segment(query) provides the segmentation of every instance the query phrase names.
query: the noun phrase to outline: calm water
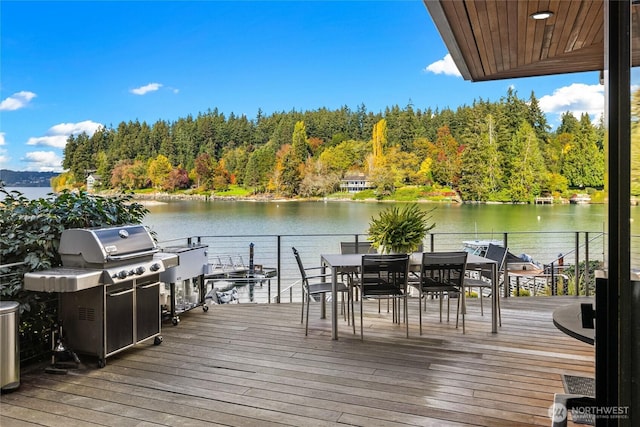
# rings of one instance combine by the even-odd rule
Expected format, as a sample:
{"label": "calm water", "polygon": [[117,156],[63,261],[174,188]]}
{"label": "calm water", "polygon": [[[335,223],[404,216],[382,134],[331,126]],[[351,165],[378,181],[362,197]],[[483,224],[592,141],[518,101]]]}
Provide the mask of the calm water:
{"label": "calm water", "polygon": [[[144,222],[156,233],[160,243],[193,236],[289,235],[302,234],[365,234],[371,218],[390,203],[322,201],[307,202],[188,201],[173,201],[148,205],[149,212]],[[550,240],[551,234],[539,234],[535,237],[509,238],[509,246],[517,252],[532,253],[551,259],[559,252],[566,253],[573,245],[570,232],[575,231],[603,232],[605,223],[605,205],[469,205],[425,204],[420,205],[426,210],[433,209],[432,218],[436,225],[432,233],[466,233],[465,240],[476,236],[483,239],[492,238],[501,239],[504,232],[552,232],[563,233],[569,241],[555,242]],[[45,197],[51,188],[17,188],[21,192],[30,198]],[[632,207],[631,216],[632,235],[640,235],[640,207]],[[447,249],[459,247],[463,237],[455,236]],[[319,246],[306,241],[294,241],[299,245]]]}
{"label": "calm water", "polygon": [[[6,187],[5,190],[9,192],[13,191],[17,191],[21,193],[25,196],[30,199],[45,198],[53,191],[50,187]],[[1,193],[0,195],[0,201],[4,197]]]}
{"label": "calm water", "polygon": [[[365,234],[370,219],[390,203],[322,201],[310,202],[187,201],[172,201],[148,205],[149,213],[144,222],[156,232],[160,241],[199,235],[243,235],[315,234]],[[432,210],[432,221],[436,223],[433,233],[495,233],[529,231],[603,231],[606,218],[605,205],[468,205],[428,204],[420,205],[426,210]],[[52,190],[47,187],[6,188],[19,191],[29,198],[46,197]],[[640,207],[631,207],[632,234],[640,234]]]}
{"label": "calm water", "polygon": [[[161,246],[171,246],[176,238],[184,245],[186,236],[221,236],[204,240],[210,247],[210,254],[241,254],[246,262],[249,243],[255,243],[256,263],[275,267],[277,260],[275,235],[281,235],[282,260],[287,263],[293,259],[290,252],[291,245],[299,249],[305,260],[318,260],[321,253],[339,252],[339,240],[353,240],[348,236],[322,236],[324,234],[365,234],[371,219],[390,203],[321,201],[313,202],[180,201],[148,206],[150,213],[144,221],[156,234]],[[433,209],[432,218],[436,225],[432,232],[436,234],[434,243],[436,250],[461,250],[463,240],[486,239],[502,239],[503,233],[509,232],[509,248],[516,255],[527,254],[540,263],[553,262],[561,253],[569,264],[575,262],[575,231],[590,231],[589,259],[605,260],[605,239],[601,236],[605,222],[605,205],[466,205],[420,204],[426,210]],[[640,234],[637,225],[639,220],[633,222],[635,234]],[[282,270],[293,269],[293,265],[282,265]],[[580,246],[584,244],[584,233],[580,233]],[[300,234],[316,234],[321,236],[292,236]],[[585,256],[584,246],[579,251],[581,257]],[[638,209],[634,208],[633,216],[638,216]],[[232,238],[222,236],[246,236]],[[457,233],[451,235],[441,233]]]}
{"label": "calm water", "polygon": [[[170,240],[179,237],[201,235],[284,234],[318,234],[331,233],[364,234],[371,218],[387,207],[388,203],[330,202],[189,202],[172,202],[148,207],[151,212],[144,222],[157,232],[159,240]],[[529,231],[603,231],[605,219],[605,208],[601,205],[467,205],[421,204],[425,210],[433,209],[432,219],[436,226],[431,232],[440,233],[496,233],[497,238],[502,232]]]}

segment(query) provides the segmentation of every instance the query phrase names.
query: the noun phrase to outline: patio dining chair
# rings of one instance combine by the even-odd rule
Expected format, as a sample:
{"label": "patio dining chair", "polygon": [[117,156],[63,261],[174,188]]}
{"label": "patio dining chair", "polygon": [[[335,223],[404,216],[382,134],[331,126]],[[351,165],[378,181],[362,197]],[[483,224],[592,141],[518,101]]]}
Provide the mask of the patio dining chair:
{"label": "patio dining chair", "polygon": [[342,254],[376,254],[376,249],[372,245],[372,241],[340,241],[341,251]]}
{"label": "patio dining chair", "polygon": [[[420,335],[422,335],[422,311],[426,309],[426,296],[437,296],[439,300],[440,322],[442,322],[443,299],[447,296],[447,321],[449,320],[450,306],[450,301],[451,297],[458,297],[458,307],[456,319],[456,329],[458,326],[458,320],[460,312],[460,304],[464,305],[463,283],[466,267],[466,261],[468,253],[463,251],[458,251],[454,252],[423,252],[419,275],[413,275],[408,284],[414,287],[419,291],[419,300],[420,308],[419,313]],[[465,326],[464,311],[462,311],[462,317],[463,333],[465,333]]]}
{"label": "patio dining chair", "polygon": [[[488,289],[488,295],[491,295],[492,283],[492,274],[491,269],[481,269],[477,270],[468,270],[464,282],[465,289],[471,290],[475,288],[478,289],[478,296],[480,300],[481,314],[483,317],[483,300],[484,294]],[[497,262],[497,289],[499,289],[500,278],[505,267],[505,262],[509,249],[490,243],[484,256]],[[497,295],[497,307],[499,323],[501,327],[500,293],[498,290]]]}
{"label": "patio dining chair", "polygon": [[[325,294],[332,292],[332,277],[331,273],[322,273],[322,267],[313,267],[305,268],[300,257],[299,253],[295,247],[292,247],[293,253],[300,271],[302,287],[302,304],[301,323],[305,321],[305,336],[308,336],[308,325],[310,302],[312,297],[324,300]],[[343,312],[345,307],[345,294],[347,297],[347,309],[345,316],[350,316],[351,322],[354,323],[353,301],[351,297],[350,287],[339,281],[336,285],[337,292],[341,294],[342,306]],[[355,323],[352,329],[355,335]],[[306,306],[306,317],[305,314],[305,304]]]}
{"label": "patio dining chair", "polygon": [[360,291],[360,319],[361,339],[363,339],[363,316],[364,305],[363,303],[365,299],[391,299],[393,303],[393,321],[400,324],[400,316],[403,309],[407,338],[409,335],[407,305],[407,288],[409,268],[409,255],[405,254],[391,255],[369,254],[365,254],[362,258],[360,273],[360,279],[356,284]]}
{"label": "patio dining chair", "polygon": [[[377,253],[376,248],[374,248],[371,241],[340,241],[341,254],[373,254]],[[356,283],[359,279],[359,267],[346,267],[339,270],[339,273],[343,279],[346,279],[353,292],[352,296],[355,302],[358,300],[357,289]]]}

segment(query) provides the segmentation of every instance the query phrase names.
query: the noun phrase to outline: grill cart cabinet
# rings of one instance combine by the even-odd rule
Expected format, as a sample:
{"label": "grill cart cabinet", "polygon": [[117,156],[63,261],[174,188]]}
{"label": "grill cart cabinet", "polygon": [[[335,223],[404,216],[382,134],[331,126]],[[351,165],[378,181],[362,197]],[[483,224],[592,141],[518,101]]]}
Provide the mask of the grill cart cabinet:
{"label": "grill cart cabinet", "polygon": [[61,293],[59,301],[60,307],[59,314],[65,333],[66,344],[76,352],[99,357],[99,366],[104,366],[106,357],[153,337],[155,345],[160,343],[161,321],[159,302],[159,275],[155,274],[144,278],[131,280],[108,286],[98,286],[75,292]]}
{"label": "grill cart cabinet", "polygon": [[177,266],[160,273],[160,279],[164,284],[162,303],[163,318],[170,318],[174,326],[179,323],[179,314],[200,306],[207,312],[208,306],[204,304],[204,274],[208,264],[208,245],[196,244],[195,245],[179,246],[163,248],[162,252],[177,255],[179,262]]}

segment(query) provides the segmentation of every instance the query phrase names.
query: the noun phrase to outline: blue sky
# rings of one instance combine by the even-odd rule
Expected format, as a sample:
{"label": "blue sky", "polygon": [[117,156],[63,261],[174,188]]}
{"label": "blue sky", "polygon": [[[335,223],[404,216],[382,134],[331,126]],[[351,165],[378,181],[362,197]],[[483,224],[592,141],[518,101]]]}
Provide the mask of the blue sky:
{"label": "blue sky", "polygon": [[589,73],[477,83],[461,79],[422,1],[177,1],[98,1],[0,1],[0,168],[40,171],[60,171],[64,143],[69,134],[93,133],[98,126],[115,127],[122,121],[139,120],[151,124],[160,119],[170,121],[216,108],[221,112],[254,118],[260,108],[266,114],[283,111],[365,106],[369,111],[378,112],[389,106],[442,109],[471,103],[476,99],[498,101],[511,86],[526,100],[533,89],[553,127],[562,111],[588,112],[595,118],[604,110],[604,87],[598,84],[598,73]]}

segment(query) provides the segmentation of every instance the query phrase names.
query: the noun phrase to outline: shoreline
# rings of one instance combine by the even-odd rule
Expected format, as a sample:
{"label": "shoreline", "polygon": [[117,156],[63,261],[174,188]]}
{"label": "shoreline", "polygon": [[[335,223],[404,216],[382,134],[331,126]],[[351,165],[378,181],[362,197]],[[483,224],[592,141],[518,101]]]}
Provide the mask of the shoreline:
{"label": "shoreline", "polygon": [[358,200],[347,197],[334,197],[290,198],[276,197],[271,195],[245,196],[224,196],[192,194],[172,194],[164,192],[156,193],[133,193],[133,198],[141,204],[150,206],[164,204],[171,201],[201,201],[210,202],[214,201],[231,202],[235,201],[289,203],[294,202],[333,202],[376,203],[427,203],[440,204],[444,203],[453,204],[460,204],[464,203],[458,198],[446,200],[434,200],[422,199],[410,201],[386,200],[380,200],[373,198]]}

